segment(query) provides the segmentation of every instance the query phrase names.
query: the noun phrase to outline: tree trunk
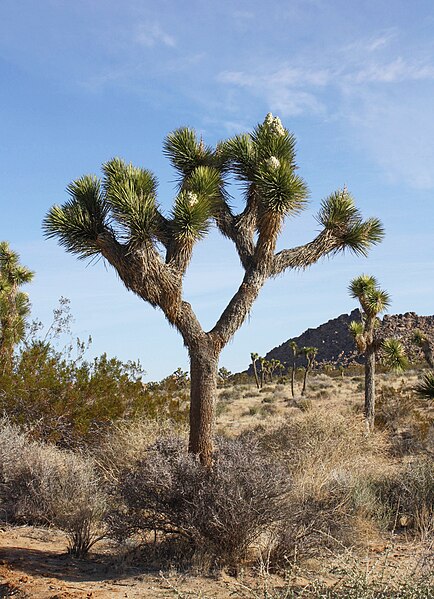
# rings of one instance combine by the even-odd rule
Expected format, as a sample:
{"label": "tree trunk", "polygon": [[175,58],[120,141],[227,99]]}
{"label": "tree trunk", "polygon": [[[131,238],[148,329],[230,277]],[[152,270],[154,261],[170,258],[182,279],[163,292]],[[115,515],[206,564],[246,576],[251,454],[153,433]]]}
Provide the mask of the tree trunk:
{"label": "tree trunk", "polygon": [[374,427],[375,413],[375,368],[376,360],[375,349],[372,347],[367,347],[365,355],[365,402],[364,411],[366,427],[368,433],[372,431]]}
{"label": "tree trunk", "polygon": [[253,367],[254,375],[256,383],[258,389],[260,389],[260,385],[257,370],[256,366],[256,362],[254,359],[253,363]]}
{"label": "tree trunk", "polygon": [[191,380],[190,401],[190,423],[189,452],[197,455],[204,466],[208,467],[212,466],[213,441],[218,363],[219,353],[208,346],[189,350],[191,369],[190,376]]}
{"label": "tree trunk", "polygon": [[291,375],[291,390],[292,396],[294,399],[295,395],[294,387],[295,377],[295,361],[294,361],[292,366]]}
{"label": "tree trunk", "polygon": [[304,376],[303,381],[303,385],[301,393],[301,396],[303,396],[305,395],[306,387],[308,372],[308,368],[305,368]]}

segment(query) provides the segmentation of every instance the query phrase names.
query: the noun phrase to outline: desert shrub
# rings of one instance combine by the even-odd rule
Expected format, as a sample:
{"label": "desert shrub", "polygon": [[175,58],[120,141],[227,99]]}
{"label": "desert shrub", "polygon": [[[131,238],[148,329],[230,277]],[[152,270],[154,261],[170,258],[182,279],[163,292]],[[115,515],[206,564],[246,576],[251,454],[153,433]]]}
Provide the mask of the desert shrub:
{"label": "desert shrub", "polygon": [[17,424],[31,425],[33,438],[53,442],[65,447],[77,446],[88,440],[94,440],[97,432],[109,426],[113,420],[145,411],[158,411],[152,403],[147,404],[146,399],[149,394],[141,383],[141,374],[139,365],[134,363],[125,364],[115,358],[109,358],[104,354],[88,363],[80,356],[76,359],[66,352],[60,352],[48,343],[36,341],[24,347],[17,357],[14,369],[0,376],[0,411],[7,414],[11,421]]}
{"label": "desert shrub", "polygon": [[243,393],[243,397],[246,398],[257,397],[260,395],[260,391],[258,389],[254,388],[250,388]]}
{"label": "desert shrub", "polygon": [[402,469],[396,470],[392,476],[387,477],[377,482],[377,493],[384,505],[388,508],[389,518],[388,524],[390,528],[402,526],[409,530],[413,530],[419,537],[426,538],[434,533],[434,468],[432,460],[429,456],[421,456],[412,460]]}
{"label": "desert shrub", "polygon": [[312,400],[310,399],[305,398],[301,398],[293,401],[292,404],[293,406],[298,408],[303,412],[307,412],[311,410],[312,410],[313,406]]}
{"label": "desert shrub", "polygon": [[92,455],[101,477],[109,484],[117,481],[122,472],[132,468],[145,456],[149,447],[155,443],[159,436],[183,436],[186,432],[186,428],[183,424],[167,419],[158,420],[143,418],[137,418],[130,420],[122,420],[115,423],[101,438],[99,443],[92,448]]}
{"label": "desert shrub", "polygon": [[105,497],[100,490],[94,467],[90,460],[66,450],[61,450],[55,446],[32,441],[20,430],[6,421],[1,421],[0,426],[0,517],[10,522],[52,524],[65,531],[69,540],[69,551],[78,556],[85,554],[98,539],[98,527],[105,509]]}
{"label": "desert shrub", "polygon": [[145,537],[150,530],[187,539],[195,552],[209,557],[212,563],[236,565],[243,559],[250,544],[285,516],[285,497],[290,487],[288,473],[275,459],[263,455],[254,441],[218,439],[214,466],[207,470],[192,456],[187,453],[183,440],[176,437],[159,438],[148,450],[144,459],[137,463],[135,467],[124,472],[117,489],[119,507],[111,514],[109,521],[112,534],[121,541],[136,533]]}
{"label": "desert shrub", "polygon": [[384,433],[373,433],[369,439],[364,434],[363,420],[350,415],[346,416],[320,409],[314,412],[300,413],[290,420],[272,428],[263,425],[244,435],[254,437],[264,451],[285,463],[292,482],[292,488],[288,498],[288,514],[277,536],[273,551],[273,561],[284,565],[285,556],[317,553],[320,546],[336,549],[364,542],[363,528],[376,528],[382,517],[383,507],[371,486],[377,468],[382,468],[382,459],[386,443]]}

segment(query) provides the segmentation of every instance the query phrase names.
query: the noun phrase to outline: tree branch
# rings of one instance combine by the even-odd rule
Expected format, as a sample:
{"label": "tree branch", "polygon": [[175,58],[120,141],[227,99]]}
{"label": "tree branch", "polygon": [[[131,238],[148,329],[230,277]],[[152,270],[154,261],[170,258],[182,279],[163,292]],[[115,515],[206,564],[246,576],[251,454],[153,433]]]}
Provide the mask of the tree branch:
{"label": "tree branch", "polygon": [[267,278],[266,274],[257,270],[246,271],[243,281],[241,285],[231,300],[214,327],[208,334],[213,338],[218,345],[220,349],[224,347],[243,323]]}
{"label": "tree branch", "polygon": [[322,257],[330,253],[338,250],[342,248],[342,241],[334,236],[329,230],[324,230],[310,243],[290,249],[282,250],[275,255],[270,270],[270,276],[274,277],[282,273],[288,269],[304,269],[318,261]]}
{"label": "tree branch", "polygon": [[254,236],[256,228],[257,216],[257,205],[254,192],[250,190],[246,206],[243,212],[238,215],[234,216],[225,202],[223,202],[223,206],[216,219],[217,226],[223,235],[230,239],[234,243],[242,265],[246,271],[252,267],[252,261],[255,250]]}

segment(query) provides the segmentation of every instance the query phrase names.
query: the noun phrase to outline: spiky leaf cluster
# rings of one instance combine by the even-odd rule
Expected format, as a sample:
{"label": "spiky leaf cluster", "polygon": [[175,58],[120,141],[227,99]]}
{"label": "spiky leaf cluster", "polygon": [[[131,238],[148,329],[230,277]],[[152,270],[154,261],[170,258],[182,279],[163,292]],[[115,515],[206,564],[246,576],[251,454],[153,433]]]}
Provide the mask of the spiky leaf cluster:
{"label": "spiky leaf cluster", "polygon": [[70,199],[61,206],[53,205],[43,222],[44,232],[47,238],[57,238],[60,245],[64,247],[68,252],[76,254],[80,259],[94,256],[99,254],[98,237],[106,232],[109,209],[108,205],[104,200],[100,180],[92,175],[86,175],[72,182],[67,188]]}
{"label": "spiky leaf cluster", "polygon": [[198,141],[194,130],[187,128],[179,128],[167,136],[164,143],[163,152],[169,159],[172,165],[177,171],[181,177],[181,181],[189,177],[198,166],[208,166],[212,167],[219,166],[219,161],[211,147],[204,145],[202,141]]}
{"label": "spiky leaf cluster", "polygon": [[[210,149],[203,149],[191,136],[191,131],[180,130],[171,137],[172,149],[180,146],[181,140],[190,151],[190,168],[179,157],[173,156],[179,167],[182,163],[190,175],[184,180],[182,189],[176,198],[170,220],[160,213],[156,198],[157,181],[150,171],[126,163],[117,157],[103,165],[103,180],[87,175],[68,185],[70,199],[62,206],[53,206],[44,221],[43,226],[47,237],[57,237],[67,251],[78,254],[80,258],[87,258],[99,254],[106,239],[114,239],[125,244],[130,250],[158,241],[169,247],[172,242],[177,242],[179,251],[183,252],[182,241],[190,244],[206,235],[211,219],[220,210],[222,200],[220,191],[221,183],[220,173],[215,167],[196,165],[201,156],[206,163],[210,157]],[[192,140],[198,146],[193,153]]]}
{"label": "spiky leaf cluster", "polygon": [[392,338],[388,338],[383,341],[381,345],[382,361],[385,366],[396,372],[400,372],[404,370],[408,367],[408,362],[403,345],[399,340]]}
{"label": "spiky leaf cluster", "polygon": [[305,205],[308,195],[308,187],[302,178],[296,174],[295,153],[295,138],[282,125],[279,119],[269,113],[262,124],[256,127],[252,134],[239,135],[224,143],[221,150],[228,164],[238,179],[246,184],[246,196],[248,200],[254,198],[257,202],[257,230],[267,237],[275,237],[280,231],[282,221],[285,216],[299,212]]}
{"label": "spiky leaf cluster", "polygon": [[423,398],[428,399],[434,399],[434,371],[430,371],[425,373],[423,377],[422,382],[417,385],[416,388],[417,393]]}
{"label": "spiky leaf cluster", "polygon": [[384,229],[379,219],[371,218],[364,220],[355,205],[353,198],[346,188],[332,194],[322,202],[320,210],[317,216],[317,220],[324,228],[332,233],[341,242],[336,247],[335,251],[339,251],[343,249],[348,249],[354,253],[366,256],[369,248],[373,244],[379,243],[384,236]]}
{"label": "spiky leaf cluster", "polygon": [[150,171],[127,164],[119,158],[115,158],[103,165],[104,178],[103,182],[106,204],[116,222],[124,231],[124,236],[134,244],[139,244],[146,240],[150,240],[158,236],[159,221],[156,200],[157,180]]}
{"label": "spiky leaf cluster", "polygon": [[349,288],[350,295],[355,299],[358,299],[365,314],[370,317],[374,318],[379,314],[387,309],[390,304],[390,296],[386,291],[379,289],[377,280],[372,276],[363,274],[351,281]]}

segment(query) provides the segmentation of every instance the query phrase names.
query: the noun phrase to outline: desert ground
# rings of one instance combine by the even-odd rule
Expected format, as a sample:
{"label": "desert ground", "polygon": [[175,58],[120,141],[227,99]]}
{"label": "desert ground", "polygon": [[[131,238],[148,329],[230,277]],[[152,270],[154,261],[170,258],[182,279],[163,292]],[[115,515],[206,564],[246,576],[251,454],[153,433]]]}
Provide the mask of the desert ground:
{"label": "desert ground", "polygon": [[[418,400],[413,391],[421,373],[411,372],[402,375],[378,374],[377,388],[378,396],[376,431],[368,437],[362,432],[363,376],[333,377],[323,374],[312,374],[306,396],[292,398],[289,384],[268,383],[259,391],[253,383],[222,387],[219,391],[217,433],[234,437],[255,430],[269,440],[271,450],[284,454],[291,463],[295,500],[302,504],[305,498],[314,498],[322,508],[314,517],[329,521],[326,527],[320,523],[309,541],[305,532],[310,523],[298,522],[293,534],[300,540],[291,544],[285,566],[272,567],[266,545],[252,546],[246,559],[236,572],[226,568],[205,572],[200,563],[180,564],[170,557],[160,560],[153,554],[132,542],[121,546],[106,537],[95,544],[89,555],[81,560],[66,553],[67,539],[63,532],[53,527],[2,524],[0,530],[0,597],[39,598],[108,598],[112,597],[199,598],[251,597],[256,598],[301,597],[434,597],[434,546],[433,510],[424,515],[423,525],[416,531],[413,514],[397,511],[393,527],[379,525],[370,512],[367,499],[359,496],[357,509],[342,529],[335,525],[346,516],[346,506],[331,500],[330,488],[345,477],[365,476],[368,471],[373,478],[404,472],[409,463],[422,457],[432,460],[434,453],[434,408],[431,402]],[[279,444],[279,434],[290,429],[289,444]]]}

